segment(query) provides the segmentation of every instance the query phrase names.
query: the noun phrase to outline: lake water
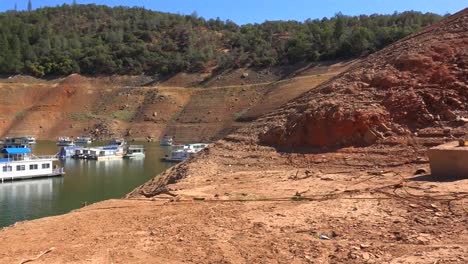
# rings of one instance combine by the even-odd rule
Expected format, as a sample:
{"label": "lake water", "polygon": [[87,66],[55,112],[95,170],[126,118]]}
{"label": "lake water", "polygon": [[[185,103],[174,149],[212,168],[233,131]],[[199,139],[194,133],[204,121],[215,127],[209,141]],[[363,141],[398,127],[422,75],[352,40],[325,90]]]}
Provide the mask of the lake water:
{"label": "lake water", "polygon": [[[60,163],[65,169],[66,175],[59,177],[28,180],[0,183],[0,227],[8,226],[17,222],[66,213],[74,209],[82,207],[82,203],[86,201],[88,204],[112,198],[121,198],[136,187],[142,184],[173,165],[160,160],[169,149],[161,146],[157,143],[133,143],[140,145],[145,145],[146,158],[142,159],[128,159],[104,161],[93,161],[68,159]],[[40,155],[56,154],[60,149],[52,142],[38,142],[38,144],[31,147],[33,154]]]}

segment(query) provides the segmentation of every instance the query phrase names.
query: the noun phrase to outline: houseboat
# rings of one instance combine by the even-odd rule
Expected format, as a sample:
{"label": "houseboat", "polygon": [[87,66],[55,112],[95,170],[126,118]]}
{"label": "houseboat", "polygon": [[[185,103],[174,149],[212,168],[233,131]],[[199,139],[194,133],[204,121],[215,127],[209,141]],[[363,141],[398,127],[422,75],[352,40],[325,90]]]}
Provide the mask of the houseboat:
{"label": "houseboat", "polygon": [[[3,141],[3,147],[6,148],[16,148],[18,147],[25,148],[32,144],[35,144],[36,142],[34,138],[32,137],[6,137]],[[35,143],[30,143],[33,142]]]}
{"label": "houseboat", "polygon": [[113,146],[109,146],[94,148],[90,148],[89,150],[88,159],[101,160],[107,160],[122,159],[124,155],[124,148],[123,146],[111,145]]}
{"label": "houseboat", "polygon": [[83,137],[78,137],[73,141],[77,144],[91,144],[92,142],[92,141],[91,137],[81,136]]}
{"label": "houseboat", "polygon": [[160,141],[160,145],[163,146],[172,146],[173,144],[173,137],[171,136],[164,135],[164,136]]}
{"label": "houseboat", "polygon": [[208,144],[202,143],[197,143],[193,144],[179,145],[174,145],[172,146],[170,154],[165,156],[163,159],[164,161],[173,162],[178,162],[183,161],[187,159],[194,154],[195,154],[202,150],[208,146]]}
{"label": "houseboat", "polygon": [[60,137],[57,142],[56,145],[59,146],[74,146],[75,144],[74,140],[68,137]]}
{"label": "houseboat", "polygon": [[77,150],[81,150],[85,148],[82,146],[63,146],[65,147],[61,147],[60,152],[59,150],[58,156],[60,159],[64,159],[72,157],[77,153]]}
{"label": "houseboat", "polygon": [[60,176],[64,174],[63,168],[56,167],[53,163],[58,159],[54,156],[34,156],[29,148],[5,148],[1,150],[0,167],[0,180],[2,183],[5,181],[25,179],[34,178],[47,177]]}
{"label": "houseboat", "polygon": [[125,155],[124,153],[124,158],[143,158],[145,157],[144,146],[142,145],[131,145],[129,146],[128,146]]}

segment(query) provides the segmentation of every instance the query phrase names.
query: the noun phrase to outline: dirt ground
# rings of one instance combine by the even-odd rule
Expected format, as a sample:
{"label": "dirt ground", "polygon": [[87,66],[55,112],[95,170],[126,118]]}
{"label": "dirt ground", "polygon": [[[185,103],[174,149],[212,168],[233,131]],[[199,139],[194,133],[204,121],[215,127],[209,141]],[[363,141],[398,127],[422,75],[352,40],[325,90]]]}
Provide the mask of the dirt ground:
{"label": "dirt ground", "polygon": [[[366,148],[346,148],[333,153],[301,154],[279,153],[270,148],[239,142],[239,137],[228,138],[216,143],[192,160],[178,165],[130,194],[126,199],[105,201],[85,207],[65,215],[18,223],[0,231],[0,263],[15,263],[38,256],[42,252],[53,249],[32,263],[441,263],[466,263],[468,259],[467,201],[468,195],[468,180],[448,181],[439,182],[426,173],[413,175],[419,167],[429,171],[423,148],[405,149],[401,147],[381,149],[377,146]],[[148,193],[164,180],[173,181],[178,176],[180,181],[165,187],[161,194],[153,195]],[[330,239],[320,239],[323,234]]]}

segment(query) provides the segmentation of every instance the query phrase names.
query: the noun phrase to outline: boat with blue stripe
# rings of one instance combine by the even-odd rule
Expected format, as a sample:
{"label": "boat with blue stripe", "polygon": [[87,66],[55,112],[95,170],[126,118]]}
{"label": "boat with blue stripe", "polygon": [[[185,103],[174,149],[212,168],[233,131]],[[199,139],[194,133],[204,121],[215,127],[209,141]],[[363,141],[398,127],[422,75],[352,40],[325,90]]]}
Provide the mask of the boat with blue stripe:
{"label": "boat with blue stripe", "polygon": [[61,176],[65,174],[64,169],[54,162],[58,161],[57,157],[52,155],[46,156],[37,156],[31,153],[30,148],[19,147],[14,148],[3,148],[0,152],[0,182],[25,179],[47,177]]}

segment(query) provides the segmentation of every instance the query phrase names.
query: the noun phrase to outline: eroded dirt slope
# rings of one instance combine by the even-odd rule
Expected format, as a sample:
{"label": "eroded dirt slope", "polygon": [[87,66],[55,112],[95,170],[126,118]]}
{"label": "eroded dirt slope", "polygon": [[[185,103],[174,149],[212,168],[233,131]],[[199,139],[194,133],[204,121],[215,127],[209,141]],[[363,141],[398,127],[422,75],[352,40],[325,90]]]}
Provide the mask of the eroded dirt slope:
{"label": "eroded dirt slope", "polygon": [[468,11],[465,10],[400,41],[370,56],[347,72],[307,93],[265,118],[267,127],[261,137],[261,141],[265,144],[288,148],[301,146],[320,147],[335,146],[368,145],[382,139],[408,135],[429,130],[441,130],[448,128],[459,130],[466,130],[468,121],[468,67],[468,55],[467,51],[468,41]]}
{"label": "eroded dirt slope", "polygon": [[[235,121],[252,108],[260,104],[272,110],[298,95],[297,91],[304,92],[346,69],[349,64],[333,63],[329,65],[306,65],[302,67],[310,72],[298,73],[297,77],[291,79],[278,69],[270,74],[245,69],[219,74],[210,81],[205,81],[204,74],[180,74],[158,83],[148,76],[127,76],[87,77],[74,74],[64,78],[47,81],[23,76],[17,76],[0,81],[0,92],[6,95],[1,97],[0,118],[0,136],[32,135],[42,139],[54,139],[60,136],[77,136],[87,134],[99,139],[124,136],[130,139],[149,139],[156,140],[163,134],[175,135],[177,142],[213,141],[243,125]],[[291,93],[286,93],[277,100],[264,100],[266,95],[276,90],[291,90]],[[294,87],[288,86],[288,82],[296,83]],[[323,70],[327,72],[325,76],[320,75]]]}

